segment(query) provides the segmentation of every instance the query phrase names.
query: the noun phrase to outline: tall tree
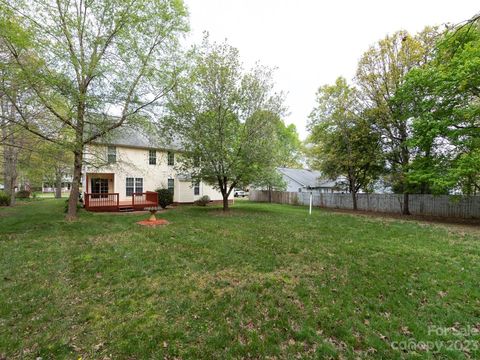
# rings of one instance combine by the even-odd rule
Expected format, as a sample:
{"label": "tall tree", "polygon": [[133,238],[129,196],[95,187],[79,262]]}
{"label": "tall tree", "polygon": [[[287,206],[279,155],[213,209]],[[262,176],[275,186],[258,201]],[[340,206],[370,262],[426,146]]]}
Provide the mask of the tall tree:
{"label": "tall tree", "polygon": [[288,167],[297,168],[302,166],[303,148],[302,143],[299,138],[299,137],[295,124],[286,125],[282,119],[278,117],[276,129],[276,135],[274,140],[277,144],[276,148],[278,152],[278,166],[283,167]]}
{"label": "tall tree", "polygon": [[[42,138],[66,148],[73,153],[73,180],[68,209],[67,219],[75,219],[85,146],[130,121],[154,104],[172,87],[175,62],[174,56],[178,36],[186,30],[186,12],[182,0],[105,0],[99,1],[71,0],[40,0],[26,3],[22,0],[7,0],[0,6],[0,37],[5,43],[12,58],[11,73],[15,82],[23,85],[32,95],[31,106],[26,109],[18,106],[12,94],[5,89],[19,116],[21,125]],[[49,115],[45,118],[37,116],[39,109]]]}
{"label": "tall tree", "polygon": [[225,43],[211,43],[206,36],[200,47],[191,54],[192,62],[191,67],[170,97],[168,107],[170,116],[165,118],[163,126],[179,139],[184,149],[181,166],[184,171],[190,172],[195,179],[207,181],[222,193],[224,211],[228,210],[228,197],[235,187],[247,186],[254,181],[265,168],[271,168],[274,143],[271,138],[275,136],[276,118],[281,114],[283,97],[279,94],[272,93],[273,84],[271,70],[257,65],[250,71],[244,71],[240,63],[238,50]]}
{"label": "tall tree", "polygon": [[419,149],[409,175],[410,182],[414,184],[426,184],[434,193],[443,193],[458,189],[467,194],[480,194],[480,21],[476,20],[450,29],[440,38],[433,53],[433,59],[420,68],[414,69],[408,74],[406,81],[395,94],[394,101],[408,104],[408,114],[413,120],[413,134],[411,143]]}
{"label": "tall tree", "polygon": [[12,120],[15,116],[15,110],[9,101],[5,100],[5,96],[0,96],[0,125],[1,129],[0,138],[0,145],[2,145],[2,155],[4,190],[10,198],[10,206],[15,205],[15,188],[17,184],[18,172],[18,164],[19,158],[24,142],[21,136],[21,130]]}
{"label": "tall tree", "polygon": [[344,78],[338,78],[335,84],[322,86],[317,93],[316,106],[310,115],[309,128],[311,132],[308,141],[311,146],[309,152],[312,166],[319,169],[326,175],[333,179],[343,176],[347,178],[349,191],[352,195],[353,210],[357,210],[357,194],[361,189],[367,190],[382,171],[382,159],[380,151],[380,138],[372,129],[371,123],[363,117],[360,95],[354,87],[348,85]]}
{"label": "tall tree", "polygon": [[374,121],[376,130],[380,134],[394,191],[404,193],[403,208],[403,214],[409,214],[409,192],[408,173],[414,148],[410,146],[409,141],[412,133],[411,124],[408,113],[408,104],[392,101],[396,92],[403,83],[408,72],[414,68],[426,63],[429,59],[437,34],[436,29],[428,28],[413,36],[402,30],[386,37],[370,48],[362,57],[359,63],[356,77],[357,83],[365,99],[369,115]]}
{"label": "tall tree", "polygon": [[20,172],[28,179],[30,183],[39,186],[45,183],[51,184],[55,190],[54,194],[56,198],[61,198],[62,184],[66,178],[70,179],[72,172],[72,153],[67,151],[62,147],[37,137],[33,147],[32,145],[29,149],[24,149],[24,156],[22,156],[19,166]]}

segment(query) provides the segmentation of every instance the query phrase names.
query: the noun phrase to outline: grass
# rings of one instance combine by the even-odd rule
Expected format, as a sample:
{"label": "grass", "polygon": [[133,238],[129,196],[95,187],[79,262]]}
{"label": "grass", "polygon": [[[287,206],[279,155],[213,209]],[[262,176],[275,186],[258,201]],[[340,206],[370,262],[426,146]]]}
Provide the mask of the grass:
{"label": "grass", "polygon": [[[223,216],[217,207],[180,207],[162,214],[172,224],[161,228],[143,228],[134,223],[149,216],[145,214],[98,214],[82,212],[77,222],[70,223],[63,221],[64,200],[43,199],[0,210],[0,358],[55,358],[110,359],[177,358],[187,359],[238,358],[479,358],[480,300],[480,239],[478,234],[460,233],[413,222],[367,218],[315,210],[310,218],[303,207],[238,202],[229,216]],[[417,345],[408,350],[393,349],[391,344],[406,344]]]}

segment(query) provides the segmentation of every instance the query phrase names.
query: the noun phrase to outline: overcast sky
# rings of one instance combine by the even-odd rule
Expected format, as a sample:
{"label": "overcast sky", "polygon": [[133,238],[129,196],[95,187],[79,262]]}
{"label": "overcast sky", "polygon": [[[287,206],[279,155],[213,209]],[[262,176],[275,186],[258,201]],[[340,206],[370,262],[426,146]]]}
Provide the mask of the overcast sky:
{"label": "overcast sky", "polygon": [[480,2],[476,0],[405,0],[401,1],[375,0],[326,1],[312,0],[186,0],[190,15],[191,31],[191,41],[200,42],[203,31],[208,31],[212,39],[220,41],[227,39],[228,43],[238,48],[243,62],[247,67],[258,61],[264,65],[278,68],[275,74],[275,79],[278,89],[287,92],[287,104],[290,114],[285,120],[296,125],[302,139],[307,135],[305,128],[308,116],[314,105],[315,93],[319,86],[333,82],[339,75],[350,79],[354,76],[358,59],[368,47],[386,35],[401,29],[414,33],[429,25],[460,22],[471,17],[480,10]]}

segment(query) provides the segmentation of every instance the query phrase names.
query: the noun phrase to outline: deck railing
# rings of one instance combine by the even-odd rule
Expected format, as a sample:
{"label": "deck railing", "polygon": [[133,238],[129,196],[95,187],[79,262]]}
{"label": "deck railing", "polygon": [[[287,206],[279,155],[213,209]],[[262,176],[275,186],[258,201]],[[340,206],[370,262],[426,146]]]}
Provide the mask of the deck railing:
{"label": "deck railing", "polygon": [[[120,202],[119,197],[119,193],[84,193],[84,202],[86,210],[97,211],[120,211],[120,205],[124,208],[129,207],[128,202],[126,204],[124,201]],[[136,193],[132,194],[131,207],[135,210],[142,210],[146,207],[151,207],[158,206],[158,193],[156,192],[147,191],[142,193]]]}
{"label": "deck railing", "polygon": [[84,201],[85,207],[88,211],[94,208],[114,208],[114,207],[118,208],[119,204],[119,193],[84,193]]}
{"label": "deck railing", "polygon": [[148,192],[140,193],[133,193],[132,196],[132,207],[136,209],[139,209],[143,207],[147,207],[158,206],[158,193],[156,192],[146,191]]}

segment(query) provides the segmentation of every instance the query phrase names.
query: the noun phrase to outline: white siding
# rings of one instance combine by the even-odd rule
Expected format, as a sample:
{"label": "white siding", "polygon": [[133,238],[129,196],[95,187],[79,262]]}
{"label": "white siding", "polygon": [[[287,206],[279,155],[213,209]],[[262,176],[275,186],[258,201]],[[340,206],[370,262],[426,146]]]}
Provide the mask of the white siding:
{"label": "white siding", "polygon": [[[205,183],[200,183],[200,195],[194,197],[194,190],[191,180],[184,180],[178,177],[175,166],[169,166],[167,162],[167,151],[163,150],[157,150],[157,157],[155,165],[149,165],[149,149],[142,149],[119,146],[117,146],[117,163],[99,167],[89,166],[85,167],[82,180],[83,190],[86,191],[87,187],[86,179],[85,175],[92,173],[114,173],[113,188],[108,190],[119,194],[120,200],[126,200],[131,198],[126,196],[126,177],[143,178],[143,191],[153,191],[160,187],[167,188],[167,182],[169,178],[175,179],[174,190],[174,201],[181,203],[190,203],[197,199],[203,195],[207,195],[213,200],[222,200],[221,193]],[[96,145],[89,147],[86,157],[87,162],[95,162],[96,158],[106,157],[107,146]],[[177,164],[179,154],[175,152],[175,164]],[[233,191],[230,197],[233,198]]]}

